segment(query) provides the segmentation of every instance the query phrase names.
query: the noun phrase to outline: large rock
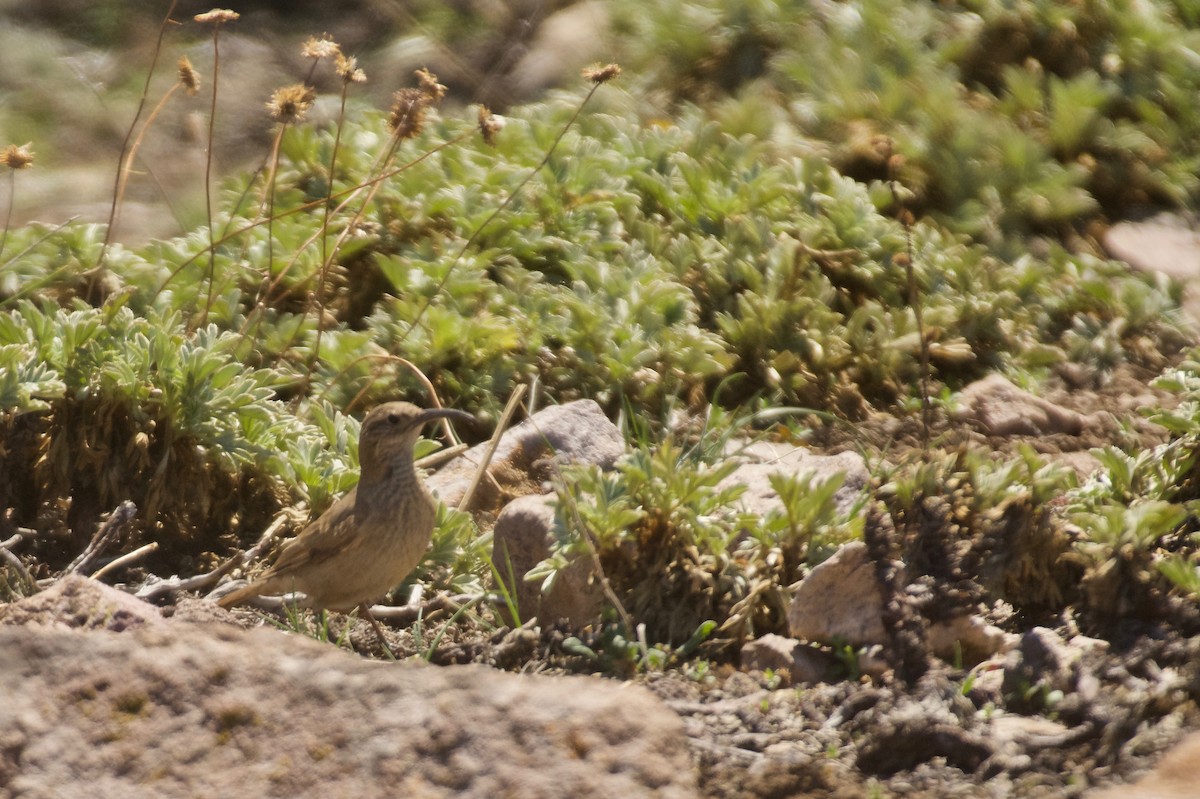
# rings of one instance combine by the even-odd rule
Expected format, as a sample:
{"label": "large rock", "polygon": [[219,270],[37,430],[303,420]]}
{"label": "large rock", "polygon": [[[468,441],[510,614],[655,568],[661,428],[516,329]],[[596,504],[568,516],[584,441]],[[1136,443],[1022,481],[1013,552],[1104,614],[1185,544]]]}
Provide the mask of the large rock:
{"label": "large rock", "polygon": [[580,0],[545,17],[527,51],[513,69],[506,83],[513,101],[535,99],[552,87],[577,79],[580,69],[594,62],[603,61],[610,53],[605,35],[597,35],[609,28],[609,13],[607,4],[598,0]]}
{"label": "large rock", "polygon": [[221,796],[602,797],[695,797],[698,792],[680,720],[643,689],[590,678],[516,676],[477,666],[447,667],[365,661],[330,646],[271,630],[244,631],[220,626],[166,622],[123,633],[9,626],[0,628],[0,796],[113,798]]}
{"label": "large rock", "polygon": [[1113,787],[1086,794],[1087,799],[1197,799],[1200,795],[1200,733],[1192,733],[1166,753],[1153,771],[1132,785]]}
{"label": "large rock", "polygon": [[1113,257],[1124,261],[1137,270],[1145,272],[1161,271],[1179,280],[1190,281],[1200,275],[1200,235],[1186,219],[1174,214],[1165,213],[1145,220],[1120,222],[1110,227],[1103,235],[1102,242],[1105,248]]}
{"label": "large rock", "polygon": [[[547,407],[503,434],[487,470],[496,483],[482,480],[472,501],[472,508],[493,508],[502,503],[495,486],[512,496],[542,493],[542,483],[550,477],[555,466],[567,463],[595,464],[609,469],[625,451],[625,441],[620,431],[593,400],[580,400],[563,405]],[[458,506],[488,447],[486,442],[473,448],[427,479],[427,484],[447,505]]]}

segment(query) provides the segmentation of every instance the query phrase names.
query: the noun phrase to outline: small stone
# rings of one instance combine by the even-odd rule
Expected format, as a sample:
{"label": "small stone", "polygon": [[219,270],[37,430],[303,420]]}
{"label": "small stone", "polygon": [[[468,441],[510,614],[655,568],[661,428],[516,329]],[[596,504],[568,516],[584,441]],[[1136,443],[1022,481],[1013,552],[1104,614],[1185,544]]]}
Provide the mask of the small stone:
{"label": "small stone", "polygon": [[870,560],[864,543],[857,541],[844,545],[830,558],[813,569],[799,584],[792,599],[789,614],[789,628],[792,636],[801,640],[832,645],[836,639],[854,646],[886,643],[889,639],[882,622],[883,597],[878,585],[873,564]]}
{"label": "small stone", "polygon": [[1030,690],[1038,687],[1044,692],[1055,691],[1068,692],[1073,688],[1077,673],[1077,667],[1082,655],[1081,650],[1072,648],[1059,635],[1049,628],[1035,627],[1022,635],[1018,648],[1010,652],[1006,661],[1003,693],[1017,697],[1017,705],[1024,703],[1021,697],[1029,696],[1034,710],[1038,709],[1036,699],[1038,695]]}
{"label": "small stone", "polygon": [[932,652],[944,661],[951,662],[959,657],[967,664],[979,663],[999,653],[1006,652],[1017,646],[1019,636],[1005,632],[999,628],[988,624],[980,616],[966,615],[931,624],[927,633],[927,643]]}
{"label": "small stone", "polygon": [[1019,388],[1002,375],[994,373],[967,386],[956,397],[956,406],[949,414],[954,420],[971,424],[989,436],[1035,436],[1057,434],[1081,435],[1084,425],[1084,417],[1076,412],[1056,405]]}
{"label": "small stone", "polygon": [[740,657],[742,669],[748,671],[772,671],[778,674],[787,675],[790,685],[811,684],[827,681],[839,664],[838,660],[833,654],[793,639],[775,634],[767,634],[743,646]]}
{"label": "small stone", "polygon": [[518,624],[535,617],[545,626],[565,619],[573,629],[579,629],[595,620],[603,607],[603,594],[598,583],[591,579],[592,569],[590,559],[578,559],[558,574],[549,593],[543,594],[541,583],[523,579],[526,573],[550,555],[555,517],[554,494],[523,496],[510,502],[499,515],[494,529],[492,560],[517,603],[520,619],[509,619],[510,623]]}
{"label": "small stone", "polygon": [[859,453],[845,452],[834,455],[819,455],[805,448],[762,441],[749,443],[735,440],[726,449],[730,456],[746,461],[720,483],[720,488],[744,484],[745,490],[740,499],[746,510],[761,517],[783,510],[783,504],[770,482],[771,475],[801,476],[809,473],[814,482],[822,482],[840,474],[844,477],[834,499],[839,511],[846,512],[861,495],[870,478],[864,459]]}

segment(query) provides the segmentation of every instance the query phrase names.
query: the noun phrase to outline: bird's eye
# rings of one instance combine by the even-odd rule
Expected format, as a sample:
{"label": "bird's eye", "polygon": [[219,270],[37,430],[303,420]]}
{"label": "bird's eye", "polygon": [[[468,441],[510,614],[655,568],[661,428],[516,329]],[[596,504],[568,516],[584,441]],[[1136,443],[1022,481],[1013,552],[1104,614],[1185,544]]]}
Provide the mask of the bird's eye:
{"label": "bird's eye", "polygon": [[388,416],[389,423],[393,424],[397,424],[400,420],[399,414],[394,413],[390,413]]}

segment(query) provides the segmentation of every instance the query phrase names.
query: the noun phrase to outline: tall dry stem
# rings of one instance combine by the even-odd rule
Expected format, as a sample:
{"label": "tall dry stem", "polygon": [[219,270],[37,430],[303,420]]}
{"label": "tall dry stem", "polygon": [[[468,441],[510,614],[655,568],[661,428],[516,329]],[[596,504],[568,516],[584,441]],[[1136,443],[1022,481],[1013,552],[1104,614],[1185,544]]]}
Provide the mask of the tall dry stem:
{"label": "tall dry stem", "polygon": [[121,195],[123,191],[123,177],[126,173],[126,156],[130,149],[130,143],[147,101],[150,85],[156,69],[167,27],[173,22],[172,16],[179,0],[172,0],[160,26],[151,62],[137,109],[124,138],[118,159],[118,167],[114,182],[113,195],[106,230],[105,238],[93,270],[97,272],[102,269],[112,240]]}
{"label": "tall dry stem", "polygon": [[893,201],[897,208],[897,216],[905,231],[905,252],[893,260],[905,268],[906,299],[913,312],[919,341],[921,418],[922,424],[922,445],[927,452],[930,444],[931,416],[932,412],[929,392],[930,372],[930,352],[923,322],[923,305],[914,269],[913,216],[901,196],[897,173],[904,159],[891,151],[892,145],[889,139],[886,145],[887,152],[888,183]]}
{"label": "tall dry stem", "polygon": [[214,9],[194,17],[195,21],[202,24],[212,24],[213,51],[214,55],[211,102],[207,133],[205,174],[204,179],[206,217],[209,240],[208,254],[209,258],[208,271],[208,290],[206,302],[199,326],[207,324],[208,315],[212,305],[215,275],[215,236],[213,228],[213,214],[211,180],[216,113],[218,94],[218,83],[220,62],[219,49],[219,35],[224,23],[237,20],[241,15],[228,9]]}

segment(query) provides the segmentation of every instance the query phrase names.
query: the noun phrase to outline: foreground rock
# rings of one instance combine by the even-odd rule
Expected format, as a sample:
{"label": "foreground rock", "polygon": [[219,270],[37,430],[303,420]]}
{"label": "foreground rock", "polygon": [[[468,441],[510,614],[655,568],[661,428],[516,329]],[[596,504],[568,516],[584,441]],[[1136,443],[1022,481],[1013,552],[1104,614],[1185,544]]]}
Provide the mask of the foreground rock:
{"label": "foreground rock", "polygon": [[797,588],[792,599],[788,620],[791,634],[798,639],[823,643],[841,640],[854,646],[884,643],[889,637],[882,620],[883,598],[866,546],[861,542],[853,542],[842,547],[830,558],[813,569]]}
{"label": "foreground rock", "polygon": [[1087,794],[1088,799],[1194,799],[1200,795],[1200,733],[1193,733],[1170,750],[1161,760],[1153,772],[1132,785],[1115,787]]}
{"label": "foreground rock", "polygon": [[23,627],[0,628],[0,673],[5,674],[7,697],[0,704],[0,794],[26,796],[156,797],[227,796],[282,796],[559,797],[692,797],[697,792],[679,720],[646,692],[582,678],[528,678],[472,666],[443,668],[362,661],[332,647],[269,630],[249,631],[189,624],[162,624],[122,634]]}

